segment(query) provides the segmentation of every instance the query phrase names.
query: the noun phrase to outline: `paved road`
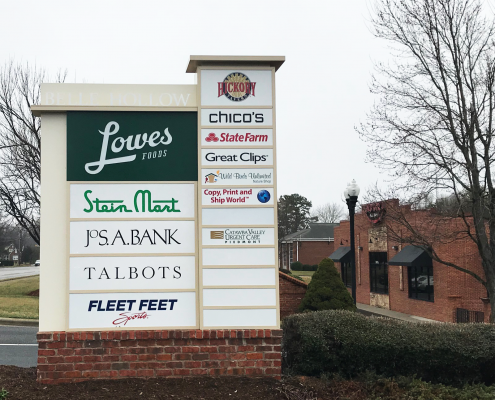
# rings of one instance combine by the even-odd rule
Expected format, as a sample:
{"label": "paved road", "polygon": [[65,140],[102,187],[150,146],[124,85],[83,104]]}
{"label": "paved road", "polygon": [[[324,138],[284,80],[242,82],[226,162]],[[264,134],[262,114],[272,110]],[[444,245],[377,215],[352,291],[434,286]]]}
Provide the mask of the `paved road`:
{"label": "paved road", "polygon": [[39,275],[40,267],[28,266],[30,267],[0,267],[0,280],[10,279],[30,276]]}
{"label": "paved road", "polygon": [[1,326],[0,327],[0,365],[13,365],[21,367],[33,367],[37,365],[37,348],[36,334],[38,331],[38,327]]}

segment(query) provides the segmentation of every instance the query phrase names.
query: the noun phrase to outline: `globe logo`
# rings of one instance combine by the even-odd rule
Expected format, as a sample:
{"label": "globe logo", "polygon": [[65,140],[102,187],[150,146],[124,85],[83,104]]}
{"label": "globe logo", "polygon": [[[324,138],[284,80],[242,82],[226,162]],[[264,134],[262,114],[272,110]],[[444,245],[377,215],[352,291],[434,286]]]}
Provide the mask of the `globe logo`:
{"label": "globe logo", "polygon": [[267,203],[270,199],[271,198],[270,193],[266,190],[260,190],[257,195],[258,200],[262,203]]}

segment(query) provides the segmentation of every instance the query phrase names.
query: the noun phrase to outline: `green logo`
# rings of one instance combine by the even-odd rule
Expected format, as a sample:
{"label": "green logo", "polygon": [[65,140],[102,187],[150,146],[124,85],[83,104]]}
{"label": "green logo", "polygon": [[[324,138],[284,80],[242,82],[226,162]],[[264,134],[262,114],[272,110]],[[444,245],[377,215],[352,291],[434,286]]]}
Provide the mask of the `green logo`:
{"label": "green logo", "polygon": [[178,200],[172,198],[169,200],[152,200],[152,193],[148,190],[137,190],[134,196],[133,209],[129,208],[124,204],[124,200],[102,200],[98,198],[91,200],[89,196],[93,192],[87,189],[84,193],[84,197],[89,206],[82,211],[89,213],[95,211],[96,213],[135,212],[152,212],[160,213],[181,212],[180,210],[175,208]]}

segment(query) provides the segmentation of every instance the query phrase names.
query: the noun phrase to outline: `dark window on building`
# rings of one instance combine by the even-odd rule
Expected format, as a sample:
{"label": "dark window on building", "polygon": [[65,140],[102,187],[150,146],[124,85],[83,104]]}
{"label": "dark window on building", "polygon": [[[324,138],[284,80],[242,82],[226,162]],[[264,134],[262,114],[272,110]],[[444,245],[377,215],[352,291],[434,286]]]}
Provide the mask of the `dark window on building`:
{"label": "dark window on building", "polygon": [[352,287],[352,273],[351,264],[348,262],[343,262],[345,263],[341,263],[341,276],[344,283],[346,287]]}
{"label": "dark window on building", "polygon": [[369,252],[370,268],[370,291],[376,293],[388,294],[388,273],[387,256],[387,252]]}
{"label": "dark window on building", "polygon": [[409,266],[408,269],[408,275],[409,297],[415,299],[429,301],[434,301],[434,291],[433,268],[432,266]]}

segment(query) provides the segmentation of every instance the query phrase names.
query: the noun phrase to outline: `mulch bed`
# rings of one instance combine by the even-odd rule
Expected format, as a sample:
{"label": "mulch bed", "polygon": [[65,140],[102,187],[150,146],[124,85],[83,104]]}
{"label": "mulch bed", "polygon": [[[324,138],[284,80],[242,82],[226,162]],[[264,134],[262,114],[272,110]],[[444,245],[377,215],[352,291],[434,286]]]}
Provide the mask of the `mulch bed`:
{"label": "mulch bed", "polygon": [[365,390],[358,382],[344,381],[328,383],[314,378],[286,378],[280,381],[269,378],[254,378],[236,377],[168,379],[149,379],[95,380],[71,384],[49,385],[41,385],[36,382],[36,368],[22,368],[11,366],[0,366],[0,393],[3,388],[9,392],[5,400],[21,399],[25,400],[38,399],[57,400],[80,399],[109,399],[113,400],[128,399],[189,399],[193,400],[244,399],[267,400],[274,399],[297,400],[336,399],[359,400],[367,399]]}
{"label": "mulch bed", "polygon": [[39,289],[37,289],[27,294],[28,296],[39,297]]}

